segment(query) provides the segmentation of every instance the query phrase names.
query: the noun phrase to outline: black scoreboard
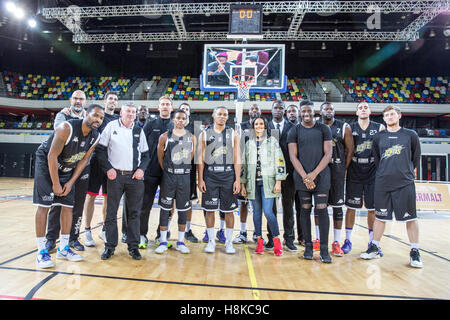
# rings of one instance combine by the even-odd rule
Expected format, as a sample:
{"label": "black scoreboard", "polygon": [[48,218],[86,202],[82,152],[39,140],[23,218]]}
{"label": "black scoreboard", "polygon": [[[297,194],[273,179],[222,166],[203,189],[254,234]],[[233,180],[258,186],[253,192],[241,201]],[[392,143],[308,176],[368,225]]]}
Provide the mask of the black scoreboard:
{"label": "black scoreboard", "polygon": [[263,10],[262,5],[230,5],[229,27],[228,38],[263,38],[262,22]]}

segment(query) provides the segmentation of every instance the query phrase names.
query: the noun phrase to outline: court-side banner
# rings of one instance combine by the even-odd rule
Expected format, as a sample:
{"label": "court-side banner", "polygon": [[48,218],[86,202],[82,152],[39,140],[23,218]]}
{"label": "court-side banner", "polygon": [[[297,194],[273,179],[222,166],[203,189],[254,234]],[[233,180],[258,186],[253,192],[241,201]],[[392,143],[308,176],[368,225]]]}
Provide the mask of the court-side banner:
{"label": "court-side banner", "polygon": [[450,199],[449,184],[425,183],[415,182],[416,190],[416,204],[418,210],[450,210]]}

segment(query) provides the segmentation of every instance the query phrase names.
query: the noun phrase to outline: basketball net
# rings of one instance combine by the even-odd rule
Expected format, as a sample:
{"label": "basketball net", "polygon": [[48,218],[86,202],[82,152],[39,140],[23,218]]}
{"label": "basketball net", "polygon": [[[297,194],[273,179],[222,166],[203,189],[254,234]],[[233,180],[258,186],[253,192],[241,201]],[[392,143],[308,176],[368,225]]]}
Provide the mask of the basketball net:
{"label": "basketball net", "polygon": [[236,75],[232,77],[233,81],[236,85],[237,89],[237,100],[235,104],[237,124],[240,124],[242,121],[244,102],[249,98],[249,91],[253,81],[254,81],[255,77],[250,75]]}

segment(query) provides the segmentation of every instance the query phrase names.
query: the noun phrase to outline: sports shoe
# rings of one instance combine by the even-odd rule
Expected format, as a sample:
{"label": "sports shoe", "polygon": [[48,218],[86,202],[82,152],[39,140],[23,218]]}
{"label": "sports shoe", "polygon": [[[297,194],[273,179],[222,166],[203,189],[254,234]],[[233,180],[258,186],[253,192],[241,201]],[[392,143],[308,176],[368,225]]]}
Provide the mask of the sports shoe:
{"label": "sports shoe", "polygon": [[107,231],[103,230],[99,233],[99,238],[105,242],[105,243],[107,242],[106,237],[106,232]]}
{"label": "sports shoe", "polygon": [[78,241],[78,239],[74,241],[70,241],[69,244],[69,246],[77,251],[84,251],[85,249],[83,245]]}
{"label": "sports shoe", "polygon": [[219,243],[224,243],[226,242],[226,238],[224,232],[224,231],[225,230],[221,229],[217,231],[216,236],[217,239]]}
{"label": "sports shoe", "polygon": [[256,244],[257,240],[257,236],[255,232],[254,231],[252,238],[253,242],[255,242]]}
{"label": "sports shoe", "polygon": [[186,254],[190,253],[190,249],[186,246],[184,242],[177,242],[176,246],[176,250],[182,252],[180,253]]}
{"label": "sports shoe", "polygon": [[205,234],[202,240],[203,243],[208,243],[209,241],[209,237],[207,231],[205,231]]}
{"label": "sports shoe", "polygon": [[49,253],[55,250],[56,246],[56,241],[51,239],[47,239],[45,244],[46,248],[46,249]]}
{"label": "sports shoe", "polygon": [[235,247],[234,249],[233,245],[231,241],[229,242],[227,242],[225,246],[225,253],[228,254],[235,254],[236,252]]}
{"label": "sports shoe", "polygon": [[305,246],[305,250],[303,256],[304,259],[309,260],[313,260],[313,248],[312,244],[306,244]]}
{"label": "sports shoe", "polygon": [[[160,239],[161,238],[157,237],[155,239],[155,245],[158,246],[160,245]],[[172,243],[170,241],[166,241],[167,243],[167,248],[171,248],[172,247]]]}
{"label": "sports shoe", "polygon": [[328,249],[324,250],[321,250],[320,253],[320,260],[324,263],[332,263],[332,259],[330,255],[329,254]]}
{"label": "sports shoe", "polygon": [[54,264],[49,253],[47,249],[42,249],[38,254],[36,260],[38,267],[43,268],[49,268],[54,267]]}
{"label": "sports shoe", "polygon": [[264,245],[263,240],[264,239],[260,238],[258,239],[257,240],[257,244],[256,248],[254,252],[257,254],[263,254],[264,252]]}
{"label": "sports shoe", "polygon": [[215,245],[216,247],[215,241],[211,240],[213,241],[209,241],[204,251],[207,253],[214,253],[215,251]]}
{"label": "sports shoe", "polygon": [[145,249],[147,248],[148,240],[146,236],[141,235],[140,238],[140,242],[138,246],[139,249]]}
{"label": "sports shoe", "polygon": [[297,252],[298,250],[298,249],[294,244],[292,240],[289,240],[285,242],[285,246],[287,247],[288,251],[293,252]]}
{"label": "sports shoe", "polygon": [[90,229],[85,229],[85,240],[84,242],[85,246],[89,247],[93,247],[95,246],[95,242],[92,236],[92,233]]}
{"label": "sports shoe", "polygon": [[380,258],[379,250],[377,246],[373,243],[372,242],[366,252],[362,253],[361,252],[360,258],[367,260]]}
{"label": "sports shoe", "polygon": [[281,243],[279,238],[273,238],[274,248],[274,255],[277,256],[281,256],[283,253],[283,251]]}
{"label": "sports shoe", "polygon": [[155,249],[155,253],[161,254],[168,250],[167,243],[168,242],[163,242],[161,243],[160,243],[158,247]]}
{"label": "sports shoe", "polygon": [[236,235],[236,237],[233,241],[234,244],[240,244],[247,243],[248,239],[247,241],[247,232],[243,232],[241,231],[237,237]]}
{"label": "sports shoe", "polygon": [[274,246],[273,238],[269,238],[266,244],[265,245],[265,250],[271,250],[275,247]]}
{"label": "sports shoe", "polygon": [[345,240],[343,246],[341,248],[344,253],[344,254],[348,254],[352,249],[352,244],[350,240],[346,239]]}
{"label": "sports shoe", "polygon": [[192,230],[188,230],[190,231],[186,232],[184,236],[185,240],[189,241],[193,243],[198,243],[198,240],[192,232]]}
{"label": "sports shoe", "polygon": [[[381,248],[378,248],[380,256],[381,257],[383,257],[384,253],[382,252]],[[370,241],[368,244],[368,249],[370,247],[371,243]]]}
{"label": "sports shoe", "polygon": [[128,234],[124,233],[122,235],[121,241],[122,243],[126,243],[127,241],[127,235]]}
{"label": "sports shoe", "polygon": [[332,244],[332,253],[333,255],[338,257],[342,257],[344,254],[343,250],[342,250],[338,241],[334,241]]}
{"label": "sports shoe", "polygon": [[421,260],[419,250],[415,248],[412,248],[410,252],[410,263],[411,267],[419,268],[423,268],[423,264]]}
{"label": "sports shoe", "polygon": [[315,251],[319,251],[320,249],[320,239],[317,239],[313,241],[313,250]]}
{"label": "sports shoe", "polygon": [[84,258],[71,250],[69,245],[66,245],[64,249],[62,250],[61,251],[59,247],[57,250],[56,258],[59,259],[63,259],[71,261],[80,261]]}

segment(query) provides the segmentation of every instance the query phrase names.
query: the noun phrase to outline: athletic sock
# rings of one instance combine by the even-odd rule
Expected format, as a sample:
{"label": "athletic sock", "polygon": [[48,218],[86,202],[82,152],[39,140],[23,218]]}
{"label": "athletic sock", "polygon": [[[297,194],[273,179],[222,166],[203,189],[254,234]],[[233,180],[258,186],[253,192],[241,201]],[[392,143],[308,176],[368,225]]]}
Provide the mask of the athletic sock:
{"label": "athletic sock", "polygon": [[183,231],[178,231],[178,242],[184,242],[184,238],[185,232]]}
{"label": "athletic sock", "polygon": [[225,237],[226,235],[226,243],[227,243],[232,241],[233,231],[235,229],[231,228],[226,228]]}
{"label": "athletic sock", "polygon": [[341,229],[336,229],[335,227],[334,232],[334,241],[340,242],[339,241],[341,234]]}
{"label": "athletic sock", "polygon": [[69,243],[70,234],[61,234],[60,247],[61,252]]}
{"label": "athletic sock", "polygon": [[224,230],[225,224],[225,220],[220,220],[220,226],[219,230]]}
{"label": "athletic sock", "polygon": [[37,240],[38,254],[41,250],[46,249],[45,242],[46,242],[46,238],[44,237],[37,237],[36,240]]}
{"label": "athletic sock", "polygon": [[419,243],[411,243],[410,246],[411,244],[411,249],[419,249]]}
{"label": "athletic sock", "polygon": [[379,241],[373,240],[370,242],[374,244],[378,247],[376,248],[379,248]]}
{"label": "athletic sock", "polygon": [[186,221],[186,226],[185,231],[186,233],[189,232],[191,225],[191,221]]}
{"label": "athletic sock", "polygon": [[159,241],[160,243],[167,242],[167,230],[163,231],[164,230],[160,230],[160,236]]}
{"label": "athletic sock", "polygon": [[214,228],[207,228],[207,232],[209,239],[210,243],[211,241],[215,242]]}
{"label": "athletic sock", "polygon": [[346,228],[346,240],[349,240],[350,242],[352,232],[352,228]]}
{"label": "athletic sock", "polygon": [[240,225],[240,232],[246,232],[246,222],[241,222]]}
{"label": "athletic sock", "polygon": [[316,225],[315,227],[316,235],[316,239],[320,239],[320,236],[319,225]]}
{"label": "athletic sock", "polygon": [[370,243],[373,239],[373,230],[371,229],[369,229],[369,241]]}

